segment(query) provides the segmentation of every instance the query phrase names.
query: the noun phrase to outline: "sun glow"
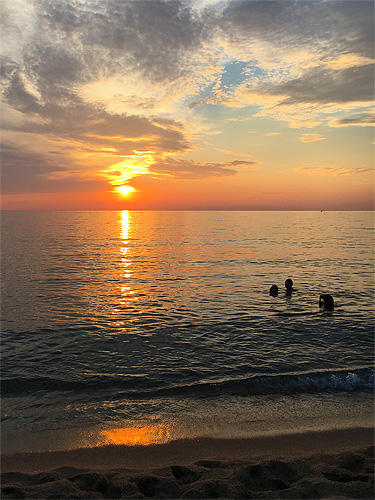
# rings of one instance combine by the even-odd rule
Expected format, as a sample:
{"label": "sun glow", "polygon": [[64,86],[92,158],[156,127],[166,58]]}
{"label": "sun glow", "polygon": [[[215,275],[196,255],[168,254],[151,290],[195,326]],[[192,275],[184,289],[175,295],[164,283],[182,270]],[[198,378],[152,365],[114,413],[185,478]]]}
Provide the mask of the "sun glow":
{"label": "sun glow", "polygon": [[116,191],[125,196],[126,196],[135,190],[136,189],[130,186],[118,186],[117,188],[116,186]]}

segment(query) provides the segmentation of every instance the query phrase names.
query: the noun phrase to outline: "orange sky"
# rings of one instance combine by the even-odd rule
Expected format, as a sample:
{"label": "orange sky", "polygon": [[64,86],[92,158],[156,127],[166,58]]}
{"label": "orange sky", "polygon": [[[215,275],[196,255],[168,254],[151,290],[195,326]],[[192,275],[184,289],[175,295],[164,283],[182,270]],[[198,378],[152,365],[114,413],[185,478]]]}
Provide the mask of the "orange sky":
{"label": "orange sky", "polygon": [[[374,48],[373,3],[368,1],[324,2],[277,2],[231,1],[224,3],[209,0],[177,1],[50,1],[4,0],[2,18],[3,103],[2,108],[2,209],[82,210],[205,209],[275,210],[372,209],[374,193],[373,78]],[[116,189],[126,186],[134,188],[128,195],[120,194]]]}

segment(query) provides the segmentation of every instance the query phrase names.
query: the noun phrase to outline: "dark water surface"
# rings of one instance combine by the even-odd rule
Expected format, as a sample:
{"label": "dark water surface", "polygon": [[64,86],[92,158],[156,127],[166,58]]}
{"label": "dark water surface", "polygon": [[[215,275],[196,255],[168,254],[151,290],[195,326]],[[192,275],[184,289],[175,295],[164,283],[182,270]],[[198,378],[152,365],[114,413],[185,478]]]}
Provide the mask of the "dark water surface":
{"label": "dark water surface", "polygon": [[[300,429],[365,426],[372,421],[374,304],[374,271],[373,259],[374,213],[370,212],[11,212],[2,213],[2,348],[3,448],[4,452],[38,449],[64,449],[108,443],[142,443],[161,442],[178,437],[211,436],[246,436]],[[320,293],[332,293],[337,304],[333,312],[320,312],[318,302]],[[296,290],[291,296],[284,296],[284,280],[291,276]],[[271,297],[267,291],[274,282],[281,288],[278,297]]]}

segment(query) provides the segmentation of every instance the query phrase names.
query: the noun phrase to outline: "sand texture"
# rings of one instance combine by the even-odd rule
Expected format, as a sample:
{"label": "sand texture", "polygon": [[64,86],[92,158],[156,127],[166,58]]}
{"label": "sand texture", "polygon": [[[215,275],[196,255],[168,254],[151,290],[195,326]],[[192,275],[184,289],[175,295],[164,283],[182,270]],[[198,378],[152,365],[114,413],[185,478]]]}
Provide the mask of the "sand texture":
{"label": "sand texture", "polygon": [[200,460],[188,465],[172,465],[159,468],[143,469],[125,468],[97,470],[82,469],[71,467],[62,467],[45,472],[31,474],[18,472],[3,472],[2,477],[2,499],[30,498],[49,499],[75,499],[164,498],[209,499],[214,498],[233,499],[237,498],[250,499],[374,499],[374,447],[366,449],[326,455],[315,455],[307,458],[235,461]]}

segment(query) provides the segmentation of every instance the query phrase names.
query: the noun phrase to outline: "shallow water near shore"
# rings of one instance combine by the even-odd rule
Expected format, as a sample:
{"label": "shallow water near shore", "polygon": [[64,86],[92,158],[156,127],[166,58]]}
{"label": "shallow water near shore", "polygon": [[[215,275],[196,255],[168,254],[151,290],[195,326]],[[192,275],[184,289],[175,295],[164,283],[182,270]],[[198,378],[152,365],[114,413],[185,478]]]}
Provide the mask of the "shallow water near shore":
{"label": "shallow water near shore", "polygon": [[[298,430],[359,427],[373,425],[373,338],[374,296],[373,239],[374,219],[371,212],[20,212],[2,213],[2,344],[3,452],[68,449],[105,444],[149,444],[187,437],[247,437]],[[333,312],[319,311],[318,302],[320,293],[332,293],[336,306]],[[296,291],[285,297],[283,282],[291,276]],[[268,291],[273,282],[279,286],[279,296],[271,297]]]}

